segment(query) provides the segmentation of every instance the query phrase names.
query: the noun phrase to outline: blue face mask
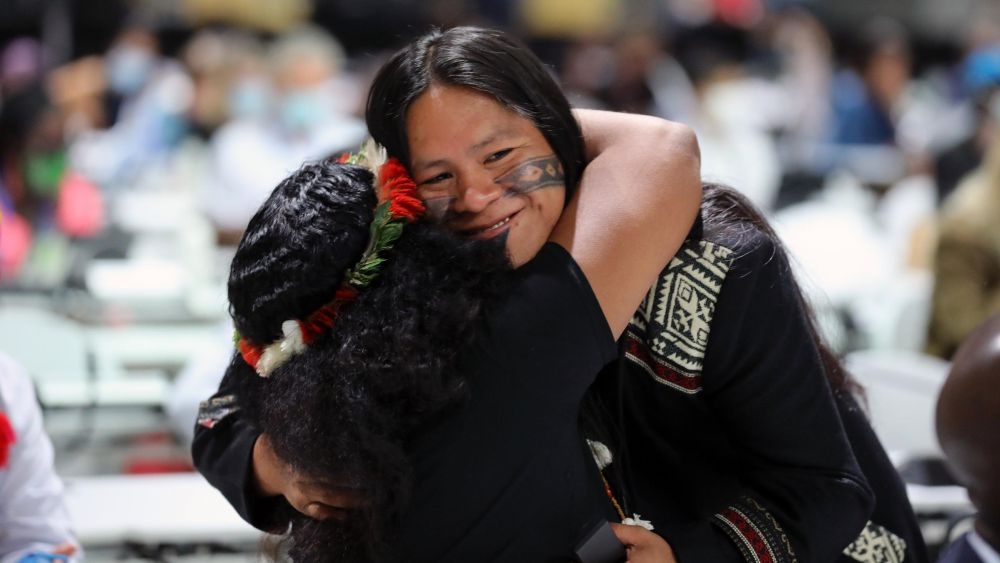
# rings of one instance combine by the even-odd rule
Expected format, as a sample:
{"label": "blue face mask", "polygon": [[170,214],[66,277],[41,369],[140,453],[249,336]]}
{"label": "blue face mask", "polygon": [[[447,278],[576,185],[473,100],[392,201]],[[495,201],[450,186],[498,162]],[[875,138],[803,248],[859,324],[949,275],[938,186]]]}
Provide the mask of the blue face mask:
{"label": "blue face mask", "polygon": [[113,50],[109,55],[107,61],[107,76],[110,89],[115,92],[124,95],[129,95],[137,92],[148,82],[154,67],[154,59],[151,53],[144,50],[131,47],[121,47]]}
{"label": "blue face mask", "polygon": [[330,105],[325,93],[319,90],[302,90],[289,92],[283,97],[279,117],[286,130],[296,132],[307,132],[323,124],[329,116]]}
{"label": "blue face mask", "polygon": [[259,119],[265,117],[270,110],[272,94],[271,89],[265,81],[256,79],[238,81],[230,90],[228,97],[229,115],[234,119]]}

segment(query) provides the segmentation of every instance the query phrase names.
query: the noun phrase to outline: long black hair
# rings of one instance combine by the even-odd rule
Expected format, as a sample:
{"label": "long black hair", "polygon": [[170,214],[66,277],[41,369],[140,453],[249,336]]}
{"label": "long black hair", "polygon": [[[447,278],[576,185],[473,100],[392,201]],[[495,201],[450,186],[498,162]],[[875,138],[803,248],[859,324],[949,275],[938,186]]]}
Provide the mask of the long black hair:
{"label": "long black hair", "polygon": [[366,113],[367,126],[372,137],[407,166],[411,165],[406,132],[406,118],[410,105],[434,84],[465,87],[493,97],[501,104],[533,122],[551,146],[564,167],[568,200],[580,177],[584,164],[584,146],[581,130],[560,87],[542,62],[528,48],[511,36],[501,31],[475,27],[455,27],[445,31],[433,30],[399,51],[380,69],[369,91]]}
{"label": "long black hair", "polygon": [[[407,225],[375,281],[341,309],[332,329],[263,379],[236,353],[226,375],[235,381],[236,394],[247,421],[268,437],[275,453],[298,473],[320,480],[347,483],[361,492],[365,504],[347,519],[316,521],[290,510],[289,546],[290,557],[298,561],[379,561],[390,558],[395,526],[407,502],[412,477],[404,446],[413,429],[462,400],[465,394],[462,377],[454,369],[459,354],[476,336],[475,325],[491,299],[502,294],[510,267],[501,246],[477,241],[466,241],[429,223]],[[234,257],[228,285],[231,313],[239,334],[255,344],[267,344],[279,338],[284,320],[303,319],[333,297],[349,267],[356,263],[367,245],[375,201],[371,172],[357,166],[323,163],[304,166],[281,183],[251,220]]]}
{"label": "long black hair", "polygon": [[837,355],[827,344],[819,331],[813,308],[808,302],[792,271],[787,250],[780,238],[763,215],[749,199],[737,190],[721,184],[705,183],[703,189],[701,215],[705,230],[725,234],[725,240],[738,240],[740,236],[752,237],[756,232],[764,235],[775,250],[772,259],[777,260],[787,281],[794,289],[793,293],[801,311],[805,314],[809,336],[816,346],[826,375],[834,392],[849,392],[863,399],[863,389],[848,373]]}

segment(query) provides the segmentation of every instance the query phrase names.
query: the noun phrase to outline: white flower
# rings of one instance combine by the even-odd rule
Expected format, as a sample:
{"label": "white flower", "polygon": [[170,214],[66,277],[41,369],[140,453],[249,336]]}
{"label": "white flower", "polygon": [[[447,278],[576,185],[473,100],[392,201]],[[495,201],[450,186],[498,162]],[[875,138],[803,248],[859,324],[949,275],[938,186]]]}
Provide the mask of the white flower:
{"label": "white flower", "polygon": [[290,354],[295,354],[303,352],[306,347],[300,323],[296,320],[286,320],[281,326],[284,337],[280,342],[281,350]]}
{"label": "white flower", "polygon": [[257,364],[256,369],[257,373],[262,377],[267,377],[279,366],[286,361],[291,354],[282,349],[282,341],[280,340],[267,346],[263,351]]}
{"label": "white flower", "polygon": [[360,164],[368,168],[377,178],[381,167],[388,159],[386,149],[369,137],[363,144],[359,152]]}
{"label": "white flower", "polygon": [[613,460],[612,454],[609,448],[601,442],[587,439],[587,443],[595,460],[599,469],[602,470],[609,466]]}
{"label": "white flower", "polygon": [[640,515],[633,513],[633,516],[630,518],[625,518],[621,523],[625,525],[636,526],[644,528],[650,531],[654,531],[654,527],[651,522],[652,521],[642,519]]}

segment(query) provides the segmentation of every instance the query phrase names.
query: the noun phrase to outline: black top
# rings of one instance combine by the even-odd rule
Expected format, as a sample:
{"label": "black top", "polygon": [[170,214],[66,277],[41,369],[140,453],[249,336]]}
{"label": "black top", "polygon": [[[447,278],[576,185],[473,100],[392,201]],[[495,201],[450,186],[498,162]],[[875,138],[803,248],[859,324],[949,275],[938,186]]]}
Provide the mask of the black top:
{"label": "black top", "polygon": [[924,563],[927,557],[920,532],[902,482],[850,392],[839,390],[832,395],[819,355],[808,333],[805,312],[797,296],[787,258],[767,235],[745,222],[731,228],[704,228],[700,221],[636,314],[620,344],[621,360],[600,375],[594,395],[612,415],[619,438],[616,448],[622,461],[612,468],[627,484],[629,509],[652,521],[683,562],[831,561],[858,562],[889,561]]}
{"label": "black top", "polygon": [[[583,274],[568,253],[560,245],[547,244],[534,260],[517,270],[513,291],[488,314],[480,343],[464,354],[460,366],[470,390],[468,402],[416,435],[409,446],[416,476],[412,500],[402,525],[399,552],[403,560],[410,561],[569,561],[576,546],[597,522],[614,518],[594,462],[578,431],[577,418],[580,400],[602,366],[615,359],[616,350],[605,318]],[[263,529],[276,525],[267,518],[281,499],[254,500],[250,483],[250,458],[256,431],[241,421],[224,382],[213,400],[205,403],[192,449],[197,467],[225,495],[247,521]]]}
{"label": "black top", "polygon": [[602,366],[614,359],[616,350],[604,316],[588,284],[569,254],[556,244],[548,244],[533,261],[518,270],[516,288],[487,319],[484,338],[464,356],[460,368],[467,378],[471,397],[458,412],[418,435],[411,448],[416,477],[413,500],[402,525],[402,559],[415,562],[530,561],[569,560],[573,548],[597,521],[614,517],[594,462],[576,426],[580,400]]}
{"label": "black top", "polygon": [[703,232],[700,221],[636,314],[621,341],[621,360],[601,374],[595,390],[617,424],[616,465],[609,470],[619,473],[626,485],[627,510],[648,519],[673,547],[680,562],[831,561],[862,531],[872,508],[872,495],[850,449],[817,349],[810,338],[806,318],[795,291],[787,261],[768,236],[745,224],[726,232]]}

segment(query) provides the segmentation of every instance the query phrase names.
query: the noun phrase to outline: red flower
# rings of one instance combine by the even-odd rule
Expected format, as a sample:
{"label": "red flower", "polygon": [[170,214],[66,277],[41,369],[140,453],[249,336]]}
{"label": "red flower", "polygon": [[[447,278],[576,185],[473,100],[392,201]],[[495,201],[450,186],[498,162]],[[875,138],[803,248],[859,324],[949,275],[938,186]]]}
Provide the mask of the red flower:
{"label": "red flower", "polygon": [[346,163],[350,160],[351,156],[351,154],[346,152],[340,155],[340,156],[336,158],[335,162],[338,163],[342,164]]}
{"label": "red flower", "polygon": [[245,362],[253,368],[255,369],[263,352],[260,348],[251,344],[246,339],[242,338],[239,340],[238,347],[240,352]]}
{"label": "red flower", "polygon": [[5,413],[0,412],[0,468],[6,467],[9,461],[9,457],[10,449],[16,441],[16,435]]}
{"label": "red flower", "polygon": [[390,200],[390,214],[395,218],[404,218],[410,221],[414,221],[424,213],[425,207],[419,196],[415,183],[399,160],[391,157],[381,168],[379,174],[380,191],[379,196],[380,201]]}

